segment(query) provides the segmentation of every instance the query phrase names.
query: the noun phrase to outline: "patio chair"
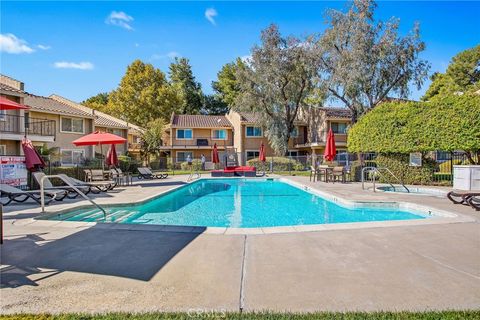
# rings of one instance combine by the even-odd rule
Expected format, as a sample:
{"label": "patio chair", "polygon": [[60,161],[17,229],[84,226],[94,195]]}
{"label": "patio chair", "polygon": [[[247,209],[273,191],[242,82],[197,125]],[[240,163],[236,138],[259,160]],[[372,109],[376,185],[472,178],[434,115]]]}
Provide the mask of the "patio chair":
{"label": "patio chair", "polygon": [[321,181],[323,176],[325,182],[327,182],[328,178],[328,176],[330,168],[328,165],[318,165],[316,171],[317,169],[317,181]]}
{"label": "patio chair", "polygon": [[[12,202],[22,203],[29,199],[31,199],[40,204],[41,202],[40,190],[28,191],[22,190],[12,186],[4,184],[0,184],[0,197],[7,197],[8,201],[0,204],[4,205],[8,205]],[[45,200],[45,204],[49,204],[53,200],[61,201],[65,198],[67,194],[66,190],[57,189],[55,190],[45,190],[45,196],[49,198]]]}
{"label": "patio chair", "polygon": [[[106,192],[115,188],[117,184],[116,181],[99,181],[85,182],[69,176],[63,174],[60,176],[62,176],[66,179],[73,185],[82,191],[85,195],[89,193],[98,194],[101,192]],[[83,191],[85,190],[86,192]]]}
{"label": "patio chair", "polygon": [[168,177],[168,174],[166,173],[156,173],[152,172],[150,168],[144,167],[139,167],[138,170],[139,174],[138,178],[141,179],[164,179]]}
{"label": "patio chair", "polygon": [[345,183],[345,176],[344,167],[342,166],[336,166],[330,171],[329,175],[329,179],[330,177],[333,183],[341,178],[342,183]]}
{"label": "patio chair", "polygon": [[318,180],[318,171],[315,167],[311,166],[310,167],[310,176],[309,181],[312,181],[312,178],[314,183],[317,178]]}
{"label": "patio chair", "polygon": [[[47,190],[51,190],[60,189],[67,190],[67,198],[72,199],[76,198],[79,195],[75,189],[67,185],[61,186],[54,186],[52,182],[51,182],[49,178],[45,178],[47,179],[44,179],[44,189]],[[41,172],[35,172],[32,174],[38,185],[41,186],[41,181],[42,179],[45,175],[45,173]],[[89,188],[85,186],[78,186],[77,188],[85,194],[89,192]]]}
{"label": "patio chair", "polygon": [[453,202],[455,204],[460,204],[469,205],[468,200],[472,197],[479,197],[480,193],[478,192],[464,191],[465,192],[455,191],[451,191],[447,194],[447,198]]}
{"label": "patio chair", "polygon": [[473,196],[470,197],[467,201],[467,202],[470,206],[478,211],[480,211],[480,193],[479,195]]}

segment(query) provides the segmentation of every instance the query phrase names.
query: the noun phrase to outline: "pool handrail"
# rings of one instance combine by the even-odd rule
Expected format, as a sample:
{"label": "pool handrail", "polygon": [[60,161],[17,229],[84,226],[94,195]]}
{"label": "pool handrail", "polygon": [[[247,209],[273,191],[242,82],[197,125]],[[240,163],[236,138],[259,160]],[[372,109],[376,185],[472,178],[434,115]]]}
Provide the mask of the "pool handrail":
{"label": "pool handrail", "polygon": [[40,180],[40,186],[41,208],[41,213],[45,213],[45,192],[44,183],[46,179],[53,178],[59,178],[86,200],[93,204],[95,206],[104,213],[104,218],[105,218],[107,214],[104,208],[103,208],[86,195],[81,191],[73,184],[71,182],[65,174],[60,174],[56,175],[44,175]]}
{"label": "pool handrail", "polygon": [[[365,173],[366,171],[370,171],[380,174],[378,175],[382,175],[381,171],[379,170],[384,170],[388,172],[392,177],[394,177],[401,186],[406,189],[407,193],[410,193],[410,191],[402,181],[389,169],[385,167],[378,167],[369,166],[362,168],[361,175],[362,183],[362,187],[363,191],[365,189],[364,185],[365,179]],[[372,179],[373,187],[373,191],[376,192],[376,180],[374,176]],[[395,190],[395,186],[390,182],[388,182],[393,189],[394,190]]]}

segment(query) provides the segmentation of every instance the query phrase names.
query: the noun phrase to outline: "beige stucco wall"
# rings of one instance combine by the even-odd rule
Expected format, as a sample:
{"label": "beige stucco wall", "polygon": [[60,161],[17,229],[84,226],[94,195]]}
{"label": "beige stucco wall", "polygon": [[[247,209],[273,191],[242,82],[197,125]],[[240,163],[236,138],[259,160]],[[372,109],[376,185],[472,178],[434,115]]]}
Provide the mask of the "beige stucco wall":
{"label": "beige stucco wall", "polygon": [[[197,139],[208,139],[208,146],[213,146],[215,142],[219,146],[233,146],[233,140],[232,138],[233,134],[230,128],[192,128],[192,139],[190,140],[176,139],[177,135],[176,128],[172,128],[171,141],[172,139],[172,146],[180,145],[181,146],[197,146]],[[212,139],[213,129],[218,129],[227,130],[227,139],[225,140]],[[184,129],[190,129],[189,127]]]}
{"label": "beige stucco wall", "polygon": [[[64,149],[67,150],[76,150],[83,149],[86,158],[90,159],[93,155],[91,146],[77,147],[71,143],[75,140],[87,134],[92,132],[93,128],[93,119],[84,118],[84,133],[71,133],[61,132],[60,121],[60,115],[39,112],[37,111],[30,111],[29,113],[31,118],[34,118],[48,120],[54,120],[56,128],[56,137],[54,142],[48,142],[47,145],[50,148],[59,148],[60,151]],[[37,141],[36,144],[40,144]]]}
{"label": "beige stucco wall", "polygon": [[0,140],[0,145],[5,145],[6,149],[6,153],[3,155],[19,155],[21,154],[20,147],[20,141],[8,140]]}

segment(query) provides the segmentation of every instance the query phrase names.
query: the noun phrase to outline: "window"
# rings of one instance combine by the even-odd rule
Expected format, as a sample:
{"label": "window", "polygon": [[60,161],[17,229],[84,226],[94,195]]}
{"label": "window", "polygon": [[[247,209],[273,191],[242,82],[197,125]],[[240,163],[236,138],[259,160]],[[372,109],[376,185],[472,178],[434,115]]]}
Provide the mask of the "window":
{"label": "window", "polygon": [[75,133],[84,133],[84,120],[80,118],[68,118],[62,117],[61,120],[61,130],[62,132]]}
{"label": "window", "polygon": [[255,158],[259,158],[259,151],[246,151],[246,159],[247,161],[252,159]]}
{"label": "window", "polygon": [[84,157],[84,150],[61,150],[61,162],[62,166],[71,166],[80,164]]}
{"label": "window", "polygon": [[216,130],[212,130],[212,139],[222,140],[226,140],[227,138],[227,131],[224,129],[214,129]]}
{"label": "window", "polygon": [[247,126],[246,129],[246,137],[262,137],[262,129],[261,127]]}
{"label": "window", "polygon": [[176,158],[176,162],[183,162],[187,161],[188,154],[190,157],[193,161],[193,152],[189,151],[181,151],[176,153],[177,157]]}
{"label": "window", "polygon": [[107,132],[114,134],[118,136],[123,137],[123,130],[121,129],[108,129]]}
{"label": "window", "polygon": [[294,128],[291,133],[291,137],[294,138],[298,137],[298,127],[294,127]]}
{"label": "window", "polygon": [[348,123],[336,123],[332,122],[331,124],[331,128],[333,132],[333,133],[342,134],[346,134],[347,124]]}
{"label": "window", "polygon": [[192,133],[192,129],[177,129],[176,131],[176,135],[177,139],[180,139],[191,140],[193,136]]}
{"label": "window", "polygon": [[6,155],[6,145],[0,145],[0,155]]}
{"label": "window", "polygon": [[0,110],[0,121],[5,121],[6,119],[6,110]]}
{"label": "window", "polygon": [[298,157],[298,151],[288,151],[288,156],[291,157]]}

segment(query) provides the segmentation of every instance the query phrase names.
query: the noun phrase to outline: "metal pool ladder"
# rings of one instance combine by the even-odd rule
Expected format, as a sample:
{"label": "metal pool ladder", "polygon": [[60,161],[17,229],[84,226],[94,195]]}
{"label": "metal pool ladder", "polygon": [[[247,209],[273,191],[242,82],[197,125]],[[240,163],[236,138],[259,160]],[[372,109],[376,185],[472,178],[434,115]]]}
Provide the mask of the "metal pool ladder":
{"label": "metal pool ladder", "polygon": [[40,183],[41,201],[41,205],[42,213],[45,213],[45,194],[44,181],[49,178],[59,178],[80,195],[86,200],[93,204],[96,207],[101,211],[103,212],[105,219],[107,214],[104,208],[103,208],[86,195],[81,191],[74,185],[69,181],[68,176],[64,175],[65,174],[61,174],[59,175],[46,175],[41,178]]}
{"label": "metal pool ladder", "polygon": [[[370,166],[362,168],[361,174],[362,188],[364,191],[365,187],[365,173],[367,172],[371,172],[379,174],[377,175],[382,175],[381,170],[385,171],[390,174],[391,177],[395,178],[395,179],[398,183],[400,185],[408,192],[406,193],[410,193],[410,191],[400,179],[395,175],[393,173],[391,170],[385,167],[375,167]],[[376,192],[376,180],[374,175],[371,180],[372,180],[373,184],[373,191]],[[395,192],[395,186],[390,182],[388,182],[393,189]]]}

